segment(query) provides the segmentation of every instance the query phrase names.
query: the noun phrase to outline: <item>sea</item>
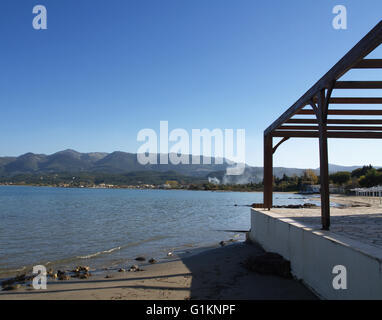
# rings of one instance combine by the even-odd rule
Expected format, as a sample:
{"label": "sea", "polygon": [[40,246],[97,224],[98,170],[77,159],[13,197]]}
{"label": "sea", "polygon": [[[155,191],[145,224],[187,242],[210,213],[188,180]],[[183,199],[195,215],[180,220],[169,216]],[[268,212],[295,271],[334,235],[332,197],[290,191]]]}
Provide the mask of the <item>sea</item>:
{"label": "sea", "polygon": [[[86,265],[95,270],[125,266],[132,264],[137,255],[162,261],[196,249],[218,245],[220,241],[244,241],[246,234],[240,231],[250,230],[250,205],[255,202],[262,202],[263,193],[247,192],[221,192],[174,190],[155,190],[64,188],[21,186],[0,186],[0,278],[29,271],[34,265],[42,265],[55,269],[59,268],[68,269],[77,265]],[[306,196],[287,193],[274,193],[274,205],[301,204],[311,201]]]}

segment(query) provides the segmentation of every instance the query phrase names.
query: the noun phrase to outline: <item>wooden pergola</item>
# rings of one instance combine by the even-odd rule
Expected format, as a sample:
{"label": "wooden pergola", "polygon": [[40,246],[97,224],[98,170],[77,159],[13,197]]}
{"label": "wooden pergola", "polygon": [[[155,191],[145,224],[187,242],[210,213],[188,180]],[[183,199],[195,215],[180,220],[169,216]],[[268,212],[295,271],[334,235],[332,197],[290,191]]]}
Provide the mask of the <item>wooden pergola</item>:
{"label": "wooden pergola", "polygon": [[[264,203],[258,206],[271,210],[273,203],[273,154],[282,143],[291,138],[319,138],[322,226],[323,230],[329,230],[330,222],[329,180],[328,159],[328,147],[327,142],[328,138],[347,138],[382,139],[382,117],[382,109],[367,109],[364,105],[382,105],[382,97],[332,97],[333,91],[338,89],[342,92],[348,92],[352,89],[382,89],[382,81],[339,81],[351,69],[382,69],[382,59],[366,59],[365,57],[377,48],[382,42],[382,20],[361,40],[350,51],[292,106],[264,131]],[[336,110],[328,107],[334,105],[359,105],[359,108],[342,109],[338,106]],[[282,138],[274,147],[273,138]],[[297,116],[301,115],[309,116],[302,118]],[[336,117],[330,119],[332,115]]]}

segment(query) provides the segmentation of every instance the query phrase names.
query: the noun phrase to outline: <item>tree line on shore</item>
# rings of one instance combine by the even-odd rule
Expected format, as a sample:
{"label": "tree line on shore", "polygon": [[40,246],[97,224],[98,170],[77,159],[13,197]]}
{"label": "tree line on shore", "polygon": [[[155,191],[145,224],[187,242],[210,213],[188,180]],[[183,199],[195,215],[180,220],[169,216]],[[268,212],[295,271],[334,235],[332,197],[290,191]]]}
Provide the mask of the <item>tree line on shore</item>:
{"label": "tree line on shore", "polygon": [[[343,188],[345,192],[349,191],[352,189],[362,187],[367,188],[375,186],[382,185],[382,168],[377,169],[370,165],[354,170],[350,172],[344,171],[334,173],[329,175],[330,183],[335,186]],[[313,170],[307,169],[302,176],[292,175],[294,176],[288,176],[284,174],[281,178],[275,177],[273,187],[274,191],[285,192],[296,192],[303,191],[308,186],[320,184],[320,176],[316,174]],[[263,182],[260,183],[252,183],[237,185],[221,185],[209,183],[201,186],[194,186],[195,189],[200,189],[201,187],[205,190],[245,191],[263,191]]]}
{"label": "tree line on shore", "polygon": [[[377,169],[370,165],[350,171],[342,171],[330,174],[329,178],[332,185],[344,188],[345,191],[348,190],[361,187],[366,188],[382,185],[382,168]],[[284,175],[281,179],[275,178],[275,190],[282,191],[302,190],[305,185],[316,185],[320,183],[320,177],[311,170],[306,170],[303,176],[299,177],[289,177]]]}
{"label": "tree line on shore", "polygon": [[[122,188],[134,186],[140,187],[148,186],[159,187],[164,185],[170,189],[206,190],[213,191],[263,191],[263,182],[256,183],[252,182],[245,184],[216,184],[208,182],[208,177],[192,177],[180,174],[172,171],[164,172],[147,171],[145,172],[134,172],[123,174],[91,173],[80,173],[76,174],[70,173],[48,174],[21,174],[10,177],[0,177],[0,184],[30,185],[45,186],[72,187],[91,187],[103,185],[118,187]],[[382,185],[382,168],[377,169],[370,165],[348,172],[337,172],[330,175],[330,183],[334,185],[342,188],[346,191],[358,187],[370,187]],[[320,183],[320,177],[312,170],[305,170],[302,176],[295,175],[291,176],[284,175],[281,177],[274,177],[274,191],[291,192],[303,191],[306,186],[317,185]]]}

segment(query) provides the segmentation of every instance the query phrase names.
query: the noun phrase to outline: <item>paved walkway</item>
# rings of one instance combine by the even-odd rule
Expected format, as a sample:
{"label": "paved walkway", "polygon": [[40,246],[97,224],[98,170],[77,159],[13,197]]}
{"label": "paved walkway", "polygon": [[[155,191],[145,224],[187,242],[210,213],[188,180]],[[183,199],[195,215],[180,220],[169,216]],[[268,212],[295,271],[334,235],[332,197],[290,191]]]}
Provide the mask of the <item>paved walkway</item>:
{"label": "paved walkway", "polygon": [[[359,241],[382,249],[382,205],[379,198],[355,197],[333,196],[330,200],[347,206],[343,208],[331,208],[331,224],[330,231],[337,234],[345,236],[351,239]],[[285,217],[289,217],[296,221],[314,229],[321,229],[321,211],[319,207],[314,209],[272,209],[272,213],[277,213]]]}

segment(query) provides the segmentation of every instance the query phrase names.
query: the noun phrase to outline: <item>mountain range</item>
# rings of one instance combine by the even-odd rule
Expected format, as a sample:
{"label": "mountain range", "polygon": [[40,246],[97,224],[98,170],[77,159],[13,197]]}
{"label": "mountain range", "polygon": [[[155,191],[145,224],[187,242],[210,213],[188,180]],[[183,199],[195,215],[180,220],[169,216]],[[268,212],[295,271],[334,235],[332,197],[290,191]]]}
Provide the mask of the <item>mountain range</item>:
{"label": "mountain range", "polygon": [[[18,157],[0,157],[0,176],[13,176],[19,174],[42,174],[65,173],[77,173],[84,172],[117,174],[148,171],[164,172],[173,171],[186,176],[199,177],[206,177],[217,178],[228,183],[237,183],[258,182],[262,181],[263,173],[263,167],[254,167],[246,165],[243,175],[239,176],[225,176],[225,169],[230,166],[229,161],[223,158],[223,164],[215,164],[215,158],[211,157],[211,164],[182,164],[176,165],[170,164],[159,164],[159,155],[156,156],[158,160],[158,164],[141,165],[137,159],[137,154],[118,151],[110,153],[98,152],[86,153],[82,153],[69,149],[49,155],[41,154],[27,153]],[[302,175],[305,169],[277,167],[274,167],[274,176],[281,177],[285,174],[289,176],[296,175]],[[329,169],[330,173],[341,171],[351,171],[362,166],[355,166],[347,167],[330,164]],[[320,169],[312,169],[318,174]]]}

